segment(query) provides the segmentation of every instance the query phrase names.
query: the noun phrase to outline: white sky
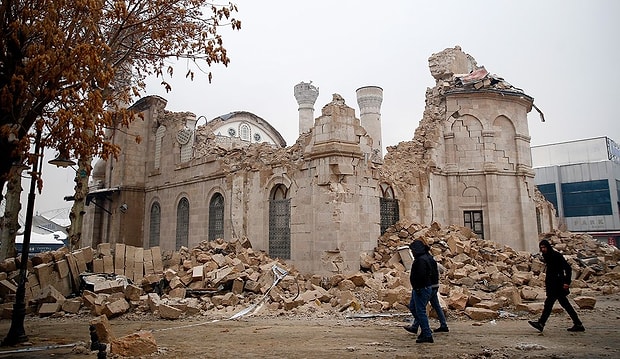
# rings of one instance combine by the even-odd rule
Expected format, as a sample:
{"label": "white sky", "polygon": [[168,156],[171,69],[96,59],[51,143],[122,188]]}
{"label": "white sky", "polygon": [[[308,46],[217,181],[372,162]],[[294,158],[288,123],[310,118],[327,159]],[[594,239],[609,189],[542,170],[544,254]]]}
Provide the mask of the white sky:
{"label": "white sky", "polygon": [[[309,1],[261,0],[231,0],[238,5],[242,27],[240,31],[223,31],[224,43],[231,61],[227,68],[217,65],[211,69],[214,75],[211,85],[201,73],[192,81],[185,79],[186,63],[177,63],[171,93],[165,93],[156,80],[150,81],[145,95],[159,95],[168,100],[167,110],[189,111],[209,119],[234,111],[249,111],[266,120],[280,132],[289,146],[295,142],[298,132],[298,107],[293,94],[293,85],[311,80],[321,93],[315,105],[315,117],[319,116],[322,107],[331,101],[332,93],[340,93],[359,116],[355,92],[358,87],[373,85],[382,87],[385,93],[382,106],[383,144],[388,146],[412,139],[424,109],[426,88],[436,85],[428,69],[428,57],[448,47],[459,46],[492,74],[496,74],[534,98],[536,106],[544,113],[546,122],[542,123],[535,109],[529,115],[531,146],[601,136],[620,142],[620,122],[615,117],[616,101],[620,101],[620,74],[618,70],[620,25],[620,0],[529,0],[507,1],[488,0],[418,1],[317,0]],[[62,198],[73,193],[73,171],[45,166],[44,171],[45,186],[42,195],[37,195],[36,210],[45,214],[55,209],[71,207]],[[28,183],[24,182],[24,191],[28,192]]]}

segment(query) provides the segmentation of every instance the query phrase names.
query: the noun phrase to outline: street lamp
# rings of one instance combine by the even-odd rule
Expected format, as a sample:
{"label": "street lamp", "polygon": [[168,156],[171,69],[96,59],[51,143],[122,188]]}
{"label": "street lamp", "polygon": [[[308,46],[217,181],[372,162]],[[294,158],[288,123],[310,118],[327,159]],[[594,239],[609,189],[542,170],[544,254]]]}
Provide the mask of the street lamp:
{"label": "street lamp", "polygon": [[47,162],[50,164],[59,167],[67,168],[66,167],[77,165],[76,164],[76,163],[64,155],[60,153],[57,157]]}
{"label": "street lamp", "polygon": [[39,169],[42,165],[43,153],[41,143],[41,130],[37,128],[35,140],[35,151],[34,149],[35,160],[32,166],[30,188],[28,196],[25,224],[24,235],[21,254],[20,267],[20,271],[13,310],[10,330],[2,342],[2,346],[14,345],[28,341],[28,337],[25,332],[24,326],[24,322],[26,310],[25,297],[25,290],[27,267],[29,253],[35,197],[35,191],[37,180],[40,175]]}

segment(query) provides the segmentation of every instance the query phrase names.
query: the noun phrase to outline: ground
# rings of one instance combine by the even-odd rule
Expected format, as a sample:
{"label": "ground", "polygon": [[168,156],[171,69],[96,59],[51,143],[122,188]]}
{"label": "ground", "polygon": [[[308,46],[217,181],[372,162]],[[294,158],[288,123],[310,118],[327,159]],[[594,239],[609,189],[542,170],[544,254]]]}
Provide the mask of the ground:
{"label": "ground", "polygon": [[[158,352],[145,358],[417,358],[620,358],[620,336],[617,330],[620,323],[620,294],[599,297],[594,310],[577,310],[587,330],[582,333],[570,333],[565,330],[572,324],[566,312],[553,313],[542,335],[527,324],[527,320],[536,319],[536,314],[514,313],[494,321],[476,322],[454,313],[448,313],[450,333],[435,333],[433,344],[416,344],[414,335],[401,328],[407,323],[408,313],[387,313],[376,315],[353,312],[332,314],[283,312],[278,315],[263,311],[232,320],[220,313],[219,317],[199,316],[174,321],[159,320],[152,316],[129,314],[110,320],[113,333],[118,337],[142,330],[152,331],[158,346]],[[26,317],[25,326],[31,346],[0,347],[0,358],[48,358],[52,356],[67,358],[97,358],[97,353],[86,349],[90,346],[88,325],[93,316],[81,315],[58,318],[41,318],[30,316]],[[10,320],[4,319],[0,321],[0,335],[5,336],[10,326]],[[432,318],[431,327],[437,327],[437,321]],[[118,357],[108,353],[108,358]]]}

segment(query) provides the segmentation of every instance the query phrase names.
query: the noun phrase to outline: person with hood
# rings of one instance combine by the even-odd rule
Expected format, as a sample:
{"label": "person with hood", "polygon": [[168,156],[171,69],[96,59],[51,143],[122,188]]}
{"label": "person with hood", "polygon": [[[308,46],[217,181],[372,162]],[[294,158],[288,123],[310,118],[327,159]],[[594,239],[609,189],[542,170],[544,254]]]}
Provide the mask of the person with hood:
{"label": "person with hood", "polygon": [[538,321],[527,321],[530,325],[539,331],[542,332],[547,321],[552,311],[556,299],[569,315],[573,322],[573,326],[567,330],[573,332],[583,332],[585,329],[576,312],[568,300],[567,297],[571,280],[572,269],[562,254],[554,250],[548,240],[543,240],[539,242],[539,247],[546,265],[546,274],[545,279],[546,297],[542,314]]}
{"label": "person with hood", "polygon": [[419,324],[421,328],[421,333],[416,340],[416,343],[434,343],[429,323],[428,317],[426,311],[426,307],[431,297],[434,272],[437,267],[433,265],[434,260],[428,252],[425,243],[419,240],[414,240],[410,245],[414,258],[411,269],[410,276],[410,280],[412,287],[412,293],[410,303],[410,308],[415,319]]}
{"label": "person with hood", "polygon": [[[446,270],[441,264],[437,263],[431,254],[433,261],[433,274],[431,278],[432,280],[432,293],[430,299],[429,299],[432,307],[437,314],[438,319],[440,323],[439,327],[433,330],[433,332],[449,332],[449,330],[444,312],[439,301],[438,295],[440,274]],[[411,324],[402,328],[416,335],[419,327],[419,322],[414,314]],[[426,245],[426,251],[430,254],[430,246]],[[412,313],[415,312],[415,309],[411,309]]]}

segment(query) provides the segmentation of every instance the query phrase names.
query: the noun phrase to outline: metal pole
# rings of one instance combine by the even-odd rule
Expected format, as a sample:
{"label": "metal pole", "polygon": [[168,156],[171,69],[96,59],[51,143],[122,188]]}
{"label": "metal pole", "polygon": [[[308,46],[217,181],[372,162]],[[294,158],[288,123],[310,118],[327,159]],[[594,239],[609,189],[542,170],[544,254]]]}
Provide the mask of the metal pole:
{"label": "metal pole", "polygon": [[11,346],[28,341],[28,337],[25,332],[24,325],[24,321],[26,312],[25,295],[25,289],[30,240],[31,240],[31,234],[35,196],[36,183],[39,176],[39,168],[43,155],[40,147],[41,131],[37,129],[35,140],[35,152],[36,159],[33,164],[31,175],[30,192],[29,190],[26,215],[25,226],[20,265],[20,271],[14,306],[13,307],[12,317],[10,330],[2,342],[2,346]]}

